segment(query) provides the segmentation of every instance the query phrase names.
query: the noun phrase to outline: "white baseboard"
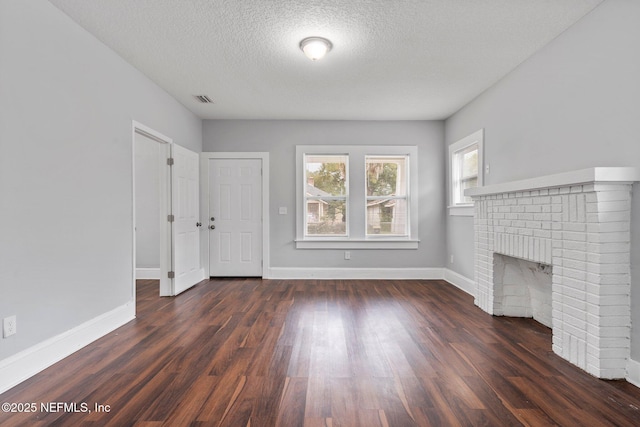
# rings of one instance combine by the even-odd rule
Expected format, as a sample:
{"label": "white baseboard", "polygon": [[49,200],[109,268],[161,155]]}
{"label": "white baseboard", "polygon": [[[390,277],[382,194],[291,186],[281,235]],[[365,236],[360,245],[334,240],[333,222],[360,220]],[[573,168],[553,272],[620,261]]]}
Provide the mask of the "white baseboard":
{"label": "white baseboard", "polygon": [[269,271],[268,279],[283,279],[281,280],[294,279],[393,279],[398,280],[409,279],[438,280],[440,279],[445,280],[458,288],[471,295],[475,294],[475,283],[474,281],[451,270],[444,268],[353,268],[295,268],[271,267]]}
{"label": "white baseboard", "polygon": [[475,295],[475,284],[474,280],[468,278],[458,273],[451,270],[444,268],[444,280],[452,284],[458,288],[473,296]]}
{"label": "white baseboard", "polygon": [[160,279],[160,268],[136,268],[136,279],[153,279],[157,280]]}
{"label": "white baseboard", "polygon": [[627,362],[627,373],[626,380],[630,383],[640,388],[640,362],[634,360],[629,358]]}
{"label": "white baseboard", "polygon": [[135,318],[135,303],[131,302],[92,319],[68,331],[44,341],[5,359],[0,362],[0,394],[15,386],[94,341]]}
{"label": "white baseboard", "polygon": [[291,268],[273,267],[269,269],[269,279],[394,279],[398,280],[407,279],[443,279],[443,269],[439,268]]}

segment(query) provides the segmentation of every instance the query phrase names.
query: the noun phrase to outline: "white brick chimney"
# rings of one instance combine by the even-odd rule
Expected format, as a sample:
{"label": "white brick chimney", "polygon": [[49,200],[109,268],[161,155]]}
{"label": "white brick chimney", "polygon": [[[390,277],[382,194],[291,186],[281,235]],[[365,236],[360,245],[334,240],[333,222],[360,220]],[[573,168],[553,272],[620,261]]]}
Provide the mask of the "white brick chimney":
{"label": "white brick chimney", "polygon": [[488,313],[499,316],[514,313],[514,307],[505,307],[501,281],[493,279],[495,253],[551,266],[552,282],[551,286],[553,351],[575,365],[600,378],[624,378],[630,347],[630,215],[632,182],[640,180],[640,172],[634,168],[591,168],[572,172],[466,190],[465,194],[472,197],[475,203],[474,217],[475,239],[475,304]]}

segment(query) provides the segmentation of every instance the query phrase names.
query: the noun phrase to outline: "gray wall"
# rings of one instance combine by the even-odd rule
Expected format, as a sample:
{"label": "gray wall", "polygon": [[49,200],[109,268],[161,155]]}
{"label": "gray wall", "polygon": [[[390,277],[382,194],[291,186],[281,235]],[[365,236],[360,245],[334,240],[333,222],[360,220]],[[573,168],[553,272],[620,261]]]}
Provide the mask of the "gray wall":
{"label": "gray wall", "polygon": [[137,133],[135,137],[135,195],[136,217],[136,268],[160,268],[160,172],[161,150],[162,144]]}
{"label": "gray wall", "polygon": [[0,213],[0,318],[17,314],[17,334],[7,339],[0,339],[0,360],[132,301],[132,119],[141,122],[199,153],[202,139],[201,121],[131,66],[46,1],[42,0],[0,1]]}
{"label": "gray wall", "polygon": [[[395,268],[411,268],[442,267],[444,262],[445,233],[444,224],[444,145],[443,123],[424,121],[383,122],[375,121],[259,121],[205,120],[203,127],[203,151],[268,151],[270,155],[270,203],[271,267]],[[342,250],[295,249],[295,145],[334,145],[338,144],[354,145],[417,145],[419,152],[419,237],[421,241],[418,250],[351,250],[351,261],[346,261]],[[278,215],[278,207],[288,207],[288,215]]]}
{"label": "gray wall", "polygon": [[[446,142],[450,144],[480,128],[485,128],[485,162],[490,164],[491,174],[484,177],[486,185],[596,166],[640,166],[640,2],[633,0],[608,0],[524,63],[498,83],[446,121]],[[632,219],[632,324],[632,358],[640,361],[640,310],[640,185],[635,183]],[[468,249],[473,243],[472,218],[448,217],[447,250],[456,255],[452,269],[468,277],[473,278],[473,252]]]}

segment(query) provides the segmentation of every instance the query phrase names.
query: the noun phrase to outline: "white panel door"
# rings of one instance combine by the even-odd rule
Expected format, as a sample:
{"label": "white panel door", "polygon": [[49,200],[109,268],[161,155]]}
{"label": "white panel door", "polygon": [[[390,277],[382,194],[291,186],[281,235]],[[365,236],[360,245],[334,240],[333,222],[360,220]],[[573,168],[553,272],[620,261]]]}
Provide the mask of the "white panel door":
{"label": "white panel door", "polygon": [[173,246],[174,296],[191,287],[203,279],[203,272],[200,267],[200,252],[199,234],[200,230],[199,207],[199,156],[200,155],[173,143],[172,154],[174,161],[172,168],[172,212],[174,219],[172,228]]}
{"label": "white panel door", "polygon": [[262,276],[262,159],[209,159],[209,216],[210,276],[227,277],[237,277]]}

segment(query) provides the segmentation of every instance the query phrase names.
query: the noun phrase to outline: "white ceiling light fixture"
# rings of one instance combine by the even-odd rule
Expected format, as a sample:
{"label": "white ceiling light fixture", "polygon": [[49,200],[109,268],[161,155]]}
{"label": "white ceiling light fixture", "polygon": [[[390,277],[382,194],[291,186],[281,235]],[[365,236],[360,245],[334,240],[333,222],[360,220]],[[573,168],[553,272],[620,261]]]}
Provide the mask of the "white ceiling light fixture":
{"label": "white ceiling light fixture", "polygon": [[300,48],[309,59],[316,61],[322,58],[330,51],[332,47],[332,43],[327,39],[320,37],[309,37],[304,39],[300,43]]}

